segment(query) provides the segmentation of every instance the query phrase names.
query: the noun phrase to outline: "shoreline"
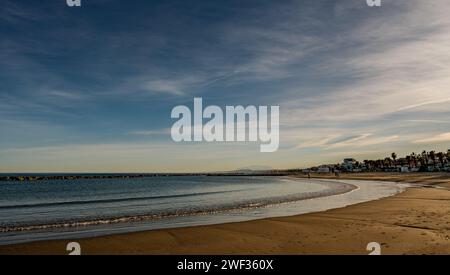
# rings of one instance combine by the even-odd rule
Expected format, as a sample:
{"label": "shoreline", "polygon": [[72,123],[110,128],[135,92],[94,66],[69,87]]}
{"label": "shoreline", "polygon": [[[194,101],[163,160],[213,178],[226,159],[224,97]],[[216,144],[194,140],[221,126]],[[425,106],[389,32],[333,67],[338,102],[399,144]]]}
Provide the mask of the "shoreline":
{"label": "shoreline", "polygon": [[[402,193],[389,197],[325,211],[286,217],[270,218],[240,222],[169,229],[163,229],[90,238],[75,240],[81,244],[83,254],[269,254],[367,254],[365,248],[368,242],[378,241],[381,245],[383,254],[450,254],[450,210],[448,206],[450,199],[450,191],[446,189],[412,187]],[[366,174],[342,174],[338,179],[333,175],[312,175],[312,178],[337,179],[375,180],[414,183],[450,188],[450,175],[442,173],[407,174],[389,173],[368,173]],[[54,240],[12,245],[0,246],[0,254],[67,254],[65,247],[69,240]]]}

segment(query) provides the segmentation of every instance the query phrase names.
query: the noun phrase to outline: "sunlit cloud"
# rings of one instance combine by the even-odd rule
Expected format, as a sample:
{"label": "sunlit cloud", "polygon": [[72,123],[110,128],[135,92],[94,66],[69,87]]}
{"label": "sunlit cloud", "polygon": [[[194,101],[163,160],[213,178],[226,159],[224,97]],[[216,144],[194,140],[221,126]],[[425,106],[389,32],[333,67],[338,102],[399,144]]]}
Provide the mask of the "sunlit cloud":
{"label": "sunlit cloud", "polygon": [[438,135],[426,138],[415,140],[414,143],[424,144],[437,143],[446,142],[450,142],[450,131],[449,133],[445,133],[439,134]]}
{"label": "sunlit cloud", "polygon": [[450,98],[446,98],[448,99],[442,99],[438,100],[430,101],[423,102],[411,105],[402,107],[398,109],[398,111],[402,111],[416,108],[421,107],[428,105],[431,105],[445,103],[450,102]]}

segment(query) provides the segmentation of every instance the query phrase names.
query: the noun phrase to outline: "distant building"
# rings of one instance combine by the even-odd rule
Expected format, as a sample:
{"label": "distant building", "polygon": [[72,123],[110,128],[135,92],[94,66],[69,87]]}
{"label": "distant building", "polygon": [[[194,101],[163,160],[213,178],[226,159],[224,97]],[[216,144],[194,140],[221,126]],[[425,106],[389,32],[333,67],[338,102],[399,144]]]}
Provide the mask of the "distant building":
{"label": "distant building", "polygon": [[353,158],[345,158],[341,166],[344,170],[351,171],[353,171],[355,169],[357,161]]}
{"label": "distant building", "polygon": [[400,172],[405,173],[410,172],[410,171],[409,167],[403,166],[400,168]]}
{"label": "distant building", "polygon": [[320,173],[330,173],[331,169],[330,171],[330,167],[326,166],[322,166],[318,168],[317,172]]}

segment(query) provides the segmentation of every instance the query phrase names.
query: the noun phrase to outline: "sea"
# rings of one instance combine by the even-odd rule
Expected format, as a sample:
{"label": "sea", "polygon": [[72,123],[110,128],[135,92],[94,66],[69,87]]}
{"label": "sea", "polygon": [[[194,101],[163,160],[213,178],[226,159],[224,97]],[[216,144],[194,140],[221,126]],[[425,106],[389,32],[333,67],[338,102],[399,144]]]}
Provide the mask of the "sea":
{"label": "sea", "polygon": [[315,212],[394,195],[404,190],[406,185],[382,182],[375,182],[294,178],[290,177],[260,176],[162,176],[123,179],[114,178],[104,179],[49,180],[17,182],[0,182],[0,245],[52,239],[73,239],[147,230],[234,222]]}

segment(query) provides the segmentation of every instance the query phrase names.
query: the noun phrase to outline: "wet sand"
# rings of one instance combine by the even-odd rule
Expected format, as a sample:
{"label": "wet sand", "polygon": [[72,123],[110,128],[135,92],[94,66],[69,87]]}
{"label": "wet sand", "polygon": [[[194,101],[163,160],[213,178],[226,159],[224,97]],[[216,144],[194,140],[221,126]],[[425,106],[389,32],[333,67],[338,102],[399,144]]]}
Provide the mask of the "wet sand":
{"label": "wet sand", "polygon": [[[381,254],[450,254],[450,174],[440,173],[401,174],[395,173],[369,173],[363,174],[340,175],[340,179],[377,180],[418,183],[426,187],[412,188],[396,196],[321,212],[288,217],[272,218],[243,222],[172,229],[167,229],[90,238],[78,240],[82,249],[82,254],[368,254],[366,247],[369,242],[381,243]],[[0,254],[68,254],[65,250],[67,242],[74,240],[57,240],[5,246],[0,246]],[[313,175],[313,177],[328,178],[337,178],[333,175]]]}

